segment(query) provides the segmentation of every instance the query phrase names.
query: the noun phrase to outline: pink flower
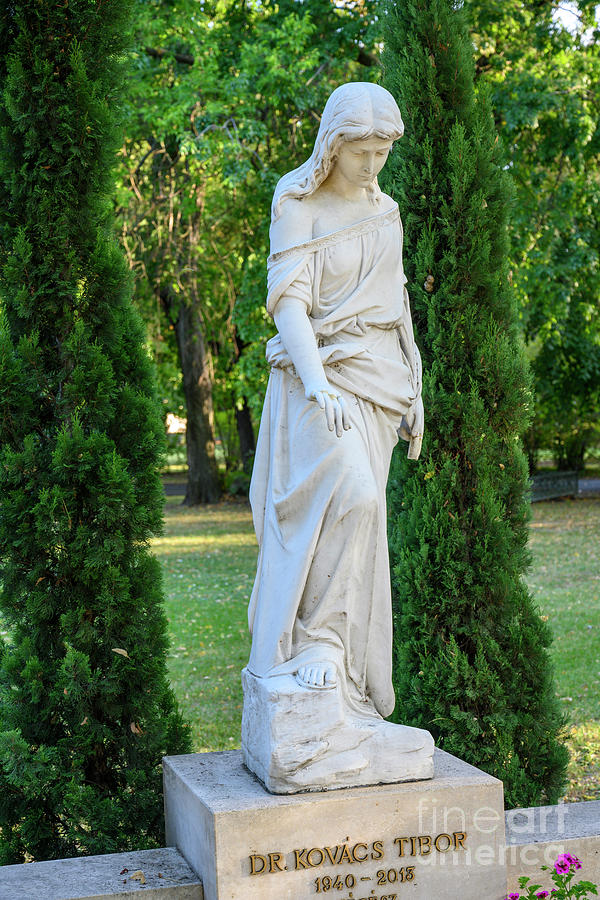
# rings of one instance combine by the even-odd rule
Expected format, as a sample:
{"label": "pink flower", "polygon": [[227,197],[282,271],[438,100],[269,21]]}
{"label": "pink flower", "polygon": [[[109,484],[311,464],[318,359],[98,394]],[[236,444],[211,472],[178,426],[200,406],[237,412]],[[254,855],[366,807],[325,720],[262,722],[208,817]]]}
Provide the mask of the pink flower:
{"label": "pink flower", "polygon": [[538,898],[546,898],[550,896],[549,892],[547,891],[543,890],[534,895]]}
{"label": "pink flower", "polygon": [[555,870],[559,874],[567,874],[570,869],[570,864],[565,855],[561,854],[557,859],[554,865]]}

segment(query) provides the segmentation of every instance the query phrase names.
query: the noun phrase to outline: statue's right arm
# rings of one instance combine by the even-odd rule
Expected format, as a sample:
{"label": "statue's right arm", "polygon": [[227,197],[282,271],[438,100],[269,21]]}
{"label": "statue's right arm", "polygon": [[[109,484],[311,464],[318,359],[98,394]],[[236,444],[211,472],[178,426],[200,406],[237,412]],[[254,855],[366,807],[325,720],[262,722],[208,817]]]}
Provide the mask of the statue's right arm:
{"label": "statue's right arm", "polygon": [[[283,344],[304,387],[306,398],[317,402],[324,411],[329,429],[335,429],[338,436],[350,427],[348,414],[345,404],[338,393],[332,389],[327,380],[318,350],[314,332],[308,316],[308,307],[297,296],[289,296],[284,293],[273,310],[273,316]],[[312,214],[299,200],[289,200],[284,203],[280,217],[271,225],[271,252],[275,253],[298,245],[312,239]]]}

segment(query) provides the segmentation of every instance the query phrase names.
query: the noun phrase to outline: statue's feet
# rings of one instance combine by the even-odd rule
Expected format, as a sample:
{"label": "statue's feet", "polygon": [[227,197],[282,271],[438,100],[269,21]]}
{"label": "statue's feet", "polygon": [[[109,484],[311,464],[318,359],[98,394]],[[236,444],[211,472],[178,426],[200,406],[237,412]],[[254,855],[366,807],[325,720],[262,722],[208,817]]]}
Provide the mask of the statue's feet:
{"label": "statue's feet", "polygon": [[329,662],[324,662],[299,667],[296,675],[296,679],[300,685],[314,689],[329,689],[335,687],[337,680],[336,668],[334,664]]}

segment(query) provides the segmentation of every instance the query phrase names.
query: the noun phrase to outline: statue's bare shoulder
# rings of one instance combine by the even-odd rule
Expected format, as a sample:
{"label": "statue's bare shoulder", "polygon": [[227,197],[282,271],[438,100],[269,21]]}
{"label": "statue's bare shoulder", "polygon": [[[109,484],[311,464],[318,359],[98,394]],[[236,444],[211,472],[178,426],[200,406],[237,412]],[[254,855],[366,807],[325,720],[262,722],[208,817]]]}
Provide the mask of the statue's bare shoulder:
{"label": "statue's bare shoulder", "polygon": [[307,242],[315,238],[361,221],[373,215],[383,214],[396,208],[397,204],[388,194],[380,193],[376,206],[367,200],[360,206],[353,205],[350,209],[347,203],[340,206],[333,196],[329,196],[327,191],[322,189],[303,199],[287,198],[283,203],[278,218],[272,223],[270,231],[271,253],[276,253]]}
{"label": "statue's bare shoulder", "polygon": [[366,196],[360,202],[350,203],[346,201],[340,202],[333,191],[329,191],[325,188],[315,193],[312,197],[308,198],[313,213],[313,237],[318,237],[358,224],[375,216],[381,215],[396,209],[396,202],[386,194],[380,193],[375,202]]}
{"label": "statue's bare shoulder", "polygon": [[379,208],[381,213],[385,213],[392,210],[396,208],[397,204],[395,200],[390,196],[382,192],[379,199]]}
{"label": "statue's bare shoulder", "polygon": [[271,253],[277,253],[310,241],[313,236],[313,210],[310,204],[302,200],[288,197],[283,203],[278,218],[271,224],[270,233]]}

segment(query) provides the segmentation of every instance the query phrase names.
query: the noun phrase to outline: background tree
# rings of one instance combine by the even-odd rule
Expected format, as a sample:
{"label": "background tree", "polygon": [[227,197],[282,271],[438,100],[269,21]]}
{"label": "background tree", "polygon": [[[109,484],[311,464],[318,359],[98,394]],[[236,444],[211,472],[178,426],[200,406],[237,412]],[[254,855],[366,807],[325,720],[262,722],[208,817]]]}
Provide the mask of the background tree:
{"label": "background tree", "polygon": [[519,338],[516,307],[508,276],[507,212],[511,194],[486,95],[475,96],[472,51],[463,13],[449,0],[402,0],[385,6],[385,83],[398,99],[407,131],[390,161],[386,187],[398,200],[405,223],[405,262],[419,345],[423,349],[426,434],[422,458],[417,465],[399,458],[390,489],[390,529],[396,616],[396,689],[400,720],[431,729],[439,746],[501,778],[509,807],[557,800],[564,781],[567,754],[557,737],[563,725],[554,693],[547,649],[551,638],[521,577],[527,564],[528,478],[518,436],[529,420],[531,399],[527,368]]}
{"label": "background tree", "polygon": [[158,565],[148,551],[147,539],[160,528],[163,497],[157,469],[163,446],[163,429],[157,409],[151,364],[143,346],[143,329],[131,305],[129,270],[113,240],[110,196],[118,133],[114,121],[124,74],[119,59],[128,38],[131,4],[124,0],[54,2],[50,0],[15,0],[0,11],[2,66],[0,186],[3,207],[0,221],[2,318],[0,332],[0,610],[8,636],[0,659],[0,862],[58,857],[152,846],[162,842],[161,755],[188,750],[189,742],[167,682],[165,660],[167,641]]}
{"label": "background tree", "polygon": [[595,2],[561,3],[554,0],[532,4],[523,2],[499,5],[488,0],[465,0],[475,52],[477,77],[490,85],[496,123],[505,147],[517,194],[511,219],[511,267],[534,376],[537,402],[535,420],[527,438],[531,468],[535,467],[539,448],[551,449],[559,468],[582,468],[585,451],[600,440],[600,262],[600,179],[598,175],[600,148],[600,35]]}
{"label": "background tree", "polygon": [[[334,85],[350,78],[376,79],[380,24],[376,4],[321,0],[308,4],[239,2],[203,4],[154,0],[136,4],[136,63],[129,84],[128,122],[119,197],[121,230],[136,277],[136,300],[150,326],[161,375],[161,393],[185,414],[183,393],[172,375],[184,369],[190,421],[188,503],[217,497],[223,477],[216,474],[214,448],[217,437],[230,482],[241,461],[250,472],[256,425],[266,382],[263,345],[272,327],[263,310],[264,276],[270,194],[279,174],[307,152],[320,105]],[[557,17],[558,2],[496,4],[492,0],[465,0],[476,62],[476,76],[491,86],[494,111],[517,191],[511,226],[511,267],[538,398],[527,442],[532,469],[540,446],[552,449],[560,466],[573,466],[597,439],[599,306],[597,136],[598,30],[593,28],[592,5],[582,0],[571,19],[578,27],[567,30]]]}
{"label": "background tree", "polygon": [[[214,408],[215,416],[204,415],[201,440],[188,443],[188,503],[214,498],[218,492],[214,464],[215,425],[229,466],[236,469],[241,457],[249,471],[254,445],[254,424],[259,416],[268,373],[264,359],[264,344],[273,327],[264,310],[265,276],[271,196],[280,174],[308,156],[321,107],[330,91],[343,80],[370,77],[375,59],[369,50],[377,33],[371,3],[351,4],[321,0],[305,5],[293,1],[197,4],[160,1],[139,3],[136,43],[139,49],[135,80],[131,87],[128,137],[125,145],[120,214],[131,263],[138,276],[138,298],[145,309],[161,308],[167,331],[172,328],[178,338],[190,439],[201,416],[190,395],[202,384],[206,404]],[[197,372],[181,350],[180,322],[190,321],[184,333],[196,335]]]}

